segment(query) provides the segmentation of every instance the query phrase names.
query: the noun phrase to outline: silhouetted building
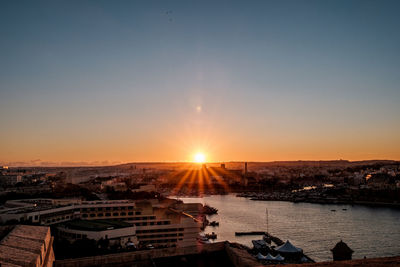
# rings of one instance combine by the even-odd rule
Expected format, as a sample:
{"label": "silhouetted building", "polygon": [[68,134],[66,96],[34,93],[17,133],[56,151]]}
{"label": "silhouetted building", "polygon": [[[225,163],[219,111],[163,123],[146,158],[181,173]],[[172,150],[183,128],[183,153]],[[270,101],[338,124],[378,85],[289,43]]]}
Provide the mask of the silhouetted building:
{"label": "silhouetted building", "polygon": [[223,169],[225,169],[226,168],[224,162],[223,165],[222,163],[220,167]]}
{"label": "silhouetted building", "polygon": [[349,260],[353,259],[352,258],[353,250],[349,248],[349,246],[341,240],[341,241],[337,243],[333,249],[331,249],[332,254],[333,258],[334,261]]}
{"label": "silhouetted building", "polygon": [[245,162],[245,168],[244,172],[246,175],[248,171],[247,166],[247,162]]}

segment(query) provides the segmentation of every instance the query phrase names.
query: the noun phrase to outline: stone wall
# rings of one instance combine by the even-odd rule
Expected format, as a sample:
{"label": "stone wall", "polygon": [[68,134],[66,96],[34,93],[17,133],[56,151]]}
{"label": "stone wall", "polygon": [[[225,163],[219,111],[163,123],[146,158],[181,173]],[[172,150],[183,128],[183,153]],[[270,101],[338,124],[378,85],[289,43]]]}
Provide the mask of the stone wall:
{"label": "stone wall", "polygon": [[246,250],[234,247],[229,242],[225,242],[225,250],[230,260],[235,267],[246,267],[263,266],[256,259],[249,254]]}
{"label": "stone wall", "polygon": [[119,266],[123,264],[131,263],[130,266],[141,265],[145,265],[146,262],[151,262],[151,259],[166,257],[188,255],[225,250],[225,242],[217,242],[219,243],[205,244],[199,244],[195,246],[186,247],[157,249],[141,251],[120,253],[97,256],[80,258],[61,260],[56,260],[55,267],[78,267],[101,266]]}

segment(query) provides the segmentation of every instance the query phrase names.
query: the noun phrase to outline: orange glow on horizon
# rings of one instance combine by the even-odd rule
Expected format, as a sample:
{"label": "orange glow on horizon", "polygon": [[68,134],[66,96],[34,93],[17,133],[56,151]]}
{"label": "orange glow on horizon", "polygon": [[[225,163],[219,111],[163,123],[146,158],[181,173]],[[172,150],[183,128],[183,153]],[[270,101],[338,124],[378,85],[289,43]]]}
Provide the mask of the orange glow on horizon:
{"label": "orange glow on horizon", "polygon": [[195,154],[194,157],[194,162],[199,163],[204,163],[206,159],[206,158],[205,154],[204,154],[200,152],[199,152]]}

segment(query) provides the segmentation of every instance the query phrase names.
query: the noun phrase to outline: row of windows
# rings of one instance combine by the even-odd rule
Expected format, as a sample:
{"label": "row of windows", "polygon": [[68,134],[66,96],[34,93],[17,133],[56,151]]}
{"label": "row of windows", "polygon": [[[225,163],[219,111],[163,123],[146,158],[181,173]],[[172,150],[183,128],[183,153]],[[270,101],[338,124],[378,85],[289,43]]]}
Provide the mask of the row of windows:
{"label": "row of windows", "polygon": [[151,225],[149,226],[156,225],[168,225],[171,223],[168,221],[159,221],[157,222],[139,222],[133,223],[137,226],[146,226]]}
{"label": "row of windows", "polygon": [[[164,243],[177,242],[178,240],[179,239],[163,239],[161,240],[155,240],[141,241],[141,243],[145,245],[148,244],[160,243]],[[179,240],[184,240],[181,238],[180,238]]]}
{"label": "row of windows", "polygon": [[[96,207],[88,208],[81,208],[80,210],[82,211],[108,211],[125,210],[133,210],[134,208],[134,206],[119,206],[117,207],[100,207],[94,208]],[[76,211],[80,211],[78,210],[80,209],[75,209]],[[139,213],[140,216],[140,212],[135,212],[138,213]]]}
{"label": "row of windows", "polygon": [[49,219],[46,220],[46,223],[52,223],[66,220],[66,219],[68,220],[73,217],[70,216],[68,215],[66,216],[60,217]]}
{"label": "row of windows", "polygon": [[68,214],[72,214],[72,211],[70,210],[64,210],[66,211],[62,211],[51,213],[45,214],[41,214],[41,218],[47,218],[49,217],[60,216]]}
{"label": "row of windows", "polygon": [[[82,217],[85,218],[91,217],[92,218],[97,216],[98,217],[103,217],[120,216],[134,216],[133,212],[127,212],[129,213],[123,212],[119,212],[121,213],[116,212],[112,213],[108,212],[104,213],[88,213],[90,214],[84,213],[83,212]],[[154,220],[157,218],[154,216],[149,216],[147,217],[138,217],[130,218],[133,220]]]}
{"label": "row of windows", "polygon": [[79,234],[64,232],[60,232],[60,235],[64,237],[67,237],[77,239],[85,238],[88,236],[83,234]]}
{"label": "row of windows", "polygon": [[145,235],[146,236],[141,235],[139,236],[138,234],[138,238],[143,239],[153,238],[168,237],[174,237],[181,236],[182,238],[183,234],[181,233],[177,234],[175,233],[173,234],[161,234]]}
{"label": "row of windows", "polygon": [[144,233],[150,233],[167,232],[171,232],[184,231],[184,228],[172,228],[168,229],[158,229],[142,230],[137,230],[136,232],[137,234]]}

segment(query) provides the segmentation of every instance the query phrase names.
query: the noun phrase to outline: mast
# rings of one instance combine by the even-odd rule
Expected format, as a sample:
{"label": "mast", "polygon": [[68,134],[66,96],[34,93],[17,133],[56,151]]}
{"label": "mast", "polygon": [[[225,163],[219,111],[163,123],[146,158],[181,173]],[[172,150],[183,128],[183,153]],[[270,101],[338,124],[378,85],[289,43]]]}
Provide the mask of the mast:
{"label": "mast", "polygon": [[269,233],[269,221],[268,218],[269,220],[268,215],[268,208],[266,208],[266,216],[267,230],[268,235]]}

